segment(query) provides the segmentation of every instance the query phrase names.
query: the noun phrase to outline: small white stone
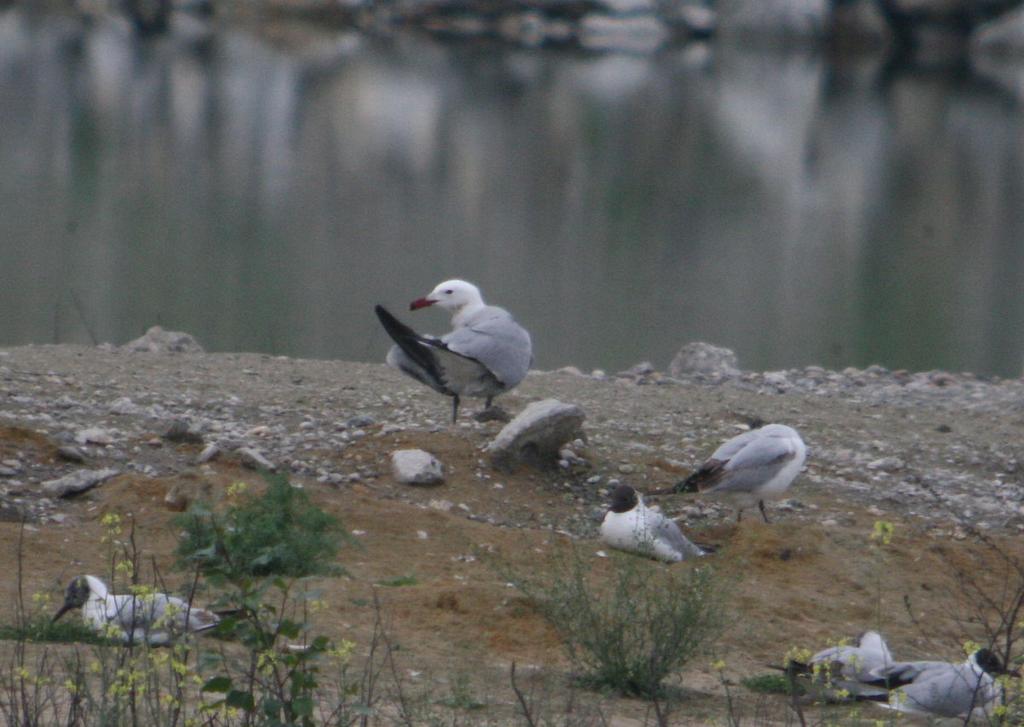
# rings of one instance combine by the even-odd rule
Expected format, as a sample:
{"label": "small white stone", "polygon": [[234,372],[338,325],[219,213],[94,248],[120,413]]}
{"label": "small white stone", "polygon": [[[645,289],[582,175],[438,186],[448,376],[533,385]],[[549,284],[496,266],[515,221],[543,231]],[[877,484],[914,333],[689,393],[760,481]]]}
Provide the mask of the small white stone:
{"label": "small white stone", "polygon": [[252,469],[263,469],[272,471],[276,470],[276,466],[257,449],[249,447],[238,448],[237,452],[243,465]]}
{"label": "small white stone", "polygon": [[444,482],[444,468],[441,462],[429,453],[418,449],[408,449],[394,451],[391,456],[392,472],[396,481],[405,484],[439,484]]}
{"label": "small white stone", "polygon": [[104,446],[112,443],[113,439],[107,431],[101,428],[95,427],[80,430],[75,436],[75,441],[79,444],[83,445],[91,443]]}
{"label": "small white stone", "polygon": [[208,462],[220,455],[221,451],[219,446],[213,443],[209,443],[202,451],[197,458],[197,463],[202,464]]}

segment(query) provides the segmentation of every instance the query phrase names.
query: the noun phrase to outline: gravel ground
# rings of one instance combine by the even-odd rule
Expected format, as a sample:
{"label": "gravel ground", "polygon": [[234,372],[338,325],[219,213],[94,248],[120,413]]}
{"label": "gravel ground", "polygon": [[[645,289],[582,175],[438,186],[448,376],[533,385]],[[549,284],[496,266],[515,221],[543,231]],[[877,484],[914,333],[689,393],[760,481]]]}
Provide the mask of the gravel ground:
{"label": "gravel ground", "polygon": [[[624,480],[644,491],[666,486],[683,477],[721,441],[743,429],[752,418],[786,423],[800,429],[810,448],[808,463],[785,501],[775,507],[790,518],[840,524],[854,506],[882,515],[918,518],[926,527],[957,528],[956,519],[990,530],[1024,531],[1024,381],[984,380],[969,374],[892,372],[880,367],[834,372],[817,367],[731,376],[698,375],[673,378],[640,366],[621,375],[583,374],[573,369],[531,373],[523,385],[499,401],[514,415],[532,400],[553,397],[584,408],[586,439],[572,447],[578,458],[539,475],[559,512],[546,520],[497,498],[464,508],[468,517],[508,526],[546,527],[581,535],[592,535],[610,486]],[[24,509],[35,522],[62,521],[65,501],[53,494],[58,478],[107,470],[157,478],[189,473],[213,458],[255,467],[269,464],[312,486],[343,488],[359,483],[388,498],[424,500],[418,490],[391,482],[387,454],[394,442],[445,437],[450,449],[460,448],[473,477],[503,487],[479,451],[502,426],[472,420],[477,402],[468,402],[458,426],[448,425],[448,401],[382,365],[243,354],[129,352],[115,347],[46,346],[0,349],[0,517],[13,518]],[[726,516],[727,506],[682,496],[662,498],[661,506],[688,525]],[[433,451],[446,461],[444,446]]]}

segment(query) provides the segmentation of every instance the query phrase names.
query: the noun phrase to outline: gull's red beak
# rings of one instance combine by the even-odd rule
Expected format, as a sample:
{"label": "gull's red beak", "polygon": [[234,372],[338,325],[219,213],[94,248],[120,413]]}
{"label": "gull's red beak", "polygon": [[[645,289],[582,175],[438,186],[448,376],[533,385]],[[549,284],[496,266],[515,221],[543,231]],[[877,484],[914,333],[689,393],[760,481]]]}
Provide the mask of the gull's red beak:
{"label": "gull's red beak", "polygon": [[410,310],[415,310],[430,306],[437,302],[436,300],[432,300],[427,298],[420,298],[410,303]]}

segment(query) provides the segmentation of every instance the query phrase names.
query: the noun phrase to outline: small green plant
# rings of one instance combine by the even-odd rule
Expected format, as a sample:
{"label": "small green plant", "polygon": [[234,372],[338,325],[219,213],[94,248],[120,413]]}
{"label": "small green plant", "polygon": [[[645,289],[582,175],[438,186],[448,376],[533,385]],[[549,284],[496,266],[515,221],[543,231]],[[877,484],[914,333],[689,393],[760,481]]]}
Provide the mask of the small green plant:
{"label": "small green plant", "polygon": [[314,505],[303,490],[292,487],[283,475],[267,475],[267,488],[261,496],[246,496],[246,483],[237,483],[229,488],[229,498],[240,499],[220,515],[201,503],[196,505],[175,521],[185,532],[177,549],[178,560],[189,569],[197,568],[208,577],[222,577],[231,580],[269,576],[303,577],[338,573],[340,569],[333,561],[344,533],[340,522]]}
{"label": "small green plant", "polygon": [[104,637],[85,624],[79,621],[64,621],[53,623],[51,617],[47,616],[32,617],[20,624],[0,624],[0,640],[60,643],[80,643],[96,645],[106,645],[116,643]]}
{"label": "small green plant", "polygon": [[406,574],[408,575],[398,576],[388,579],[378,581],[377,585],[388,587],[400,587],[418,585],[418,579],[413,574]]}
{"label": "small green plant", "polygon": [[231,611],[218,623],[217,632],[244,645],[249,657],[240,665],[223,654],[205,653],[203,666],[213,674],[202,683],[201,692],[205,695],[204,712],[233,711],[245,714],[244,724],[295,725],[310,727],[315,723],[316,702],[323,663],[330,654],[346,657],[352,646],[335,647],[328,638],[311,633],[311,613],[325,606],[318,592],[304,589],[303,583],[309,576],[339,573],[343,570],[333,561],[345,532],[338,521],[315,506],[303,491],[292,487],[283,476],[269,476],[263,495],[246,495],[244,482],[231,486],[227,496],[235,500],[222,515],[204,506],[194,508],[178,520],[185,531],[178,548],[179,565],[203,574],[222,594],[220,605]]}
{"label": "small green plant", "polygon": [[593,573],[590,563],[575,551],[569,561],[557,569],[552,580],[541,584],[521,580],[516,584],[538,604],[541,611],[562,636],[568,655],[587,685],[602,688],[610,688],[620,693],[655,699],[663,695],[663,681],[714,640],[723,624],[721,587],[710,567],[670,567],[627,555],[615,555],[611,563],[611,573],[603,580]]}
{"label": "small green plant", "polygon": [[762,674],[743,678],[739,681],[745,688],[756,693],[769,694],[792,695],[795,687],[797,695],[805,693],[800,684],[793,684],[785,674]]}

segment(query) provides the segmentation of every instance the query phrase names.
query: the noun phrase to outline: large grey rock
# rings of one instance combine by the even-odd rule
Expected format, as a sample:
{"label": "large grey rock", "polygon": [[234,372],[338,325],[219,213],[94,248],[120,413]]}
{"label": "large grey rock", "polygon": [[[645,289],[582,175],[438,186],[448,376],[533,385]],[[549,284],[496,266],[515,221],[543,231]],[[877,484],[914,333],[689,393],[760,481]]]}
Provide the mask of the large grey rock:
{"label": "large grey rock", "polygon": [[59,497],[67,497],[84,492],[119,474],[117,469],[102,469],[100,470],[81,470],[43,483],[42,488],[47,495]]}
{"label": "large grey rock", "polygon": [[444,483],[444,469],[443,464],[428,452],[418,449],[395,450],[391,456],[392,473],[397,482],[405,484],[429,485]]}
{"label": "large grey rock", "polygon": [[508,469],[522,462],[536,466],[553,465],[557,462],[559,450],[567,443],[580,436],[585,413],[578,405],[562,403],[555,399],[548,399],[529,404],[523,411],[501,430],[487,448],[492,464],[496,467]]}
{"label": "large grey rock", "polygon": [[691,374],[703,374],[730,377],[739,375],[737,355],[729,349],[702,342],[692,342],[683,346],[672,360],[669,366],[669,373],[672,378]]}
{"label": "large grey rock", "polygon": [[159,326],[152,326],[144,335],[125,344],[123,348],[127,351],[161,353],[201,353],[205,350],[190,334],[182,332],[166,331]]}

